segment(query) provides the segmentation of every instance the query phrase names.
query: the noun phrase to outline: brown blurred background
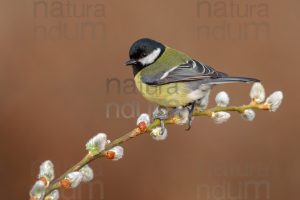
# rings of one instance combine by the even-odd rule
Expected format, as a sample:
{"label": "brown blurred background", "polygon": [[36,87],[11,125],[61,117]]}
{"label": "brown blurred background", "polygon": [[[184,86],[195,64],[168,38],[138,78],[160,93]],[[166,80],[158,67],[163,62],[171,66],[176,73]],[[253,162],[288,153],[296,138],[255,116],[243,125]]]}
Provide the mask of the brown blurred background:
{"label": "brown blurred background", "polygon": [[[34,182],[41,162],[47,159],[54,161],[57,176],[85,155],[85,142],[98,132],[106,132],[111,140],[133,129],[139,112],[150,112],[153,106],[149,104],[136,92],[131,89],[132,70],[124,66],[131,43],[142,37],[149,37],[167,44],[232,75],[252,76],[262,80],[268,94],[276,90],[282,90],[285,96],[283,104],[276,113],[258,112],[255,121],[250,123],[243,120],[234,112],[230,121],[216,126],[209,118],[196,118],[190,132],[186,132],[184,127],[170,127],[168,140],[161,142],[153,141],[150,136],[144,135],[125,144],[125,158],[117,162],[98,160],[91,164],[95,172],[95,178],[92,182],[61,194],[62,199],[98,200],[103,199],[169,199],[210,200],[295,199],[299,198],[300,159],[299,154],[299,104],[299,21],[299,1],[236,0],[148,1],[126,1],[90,0],[80,1],[56,0],[14,1],[0,2],[0,135],[0,189],[1,199],[27,199],[29,190]],[[218,91],[225,90],[230,94],[232,104],[248,104],[250,85],[235,84],[215,87],[209,105],[214,106],[214,96]],[[108,84],[108,79],[117,79],[113,84]]]}

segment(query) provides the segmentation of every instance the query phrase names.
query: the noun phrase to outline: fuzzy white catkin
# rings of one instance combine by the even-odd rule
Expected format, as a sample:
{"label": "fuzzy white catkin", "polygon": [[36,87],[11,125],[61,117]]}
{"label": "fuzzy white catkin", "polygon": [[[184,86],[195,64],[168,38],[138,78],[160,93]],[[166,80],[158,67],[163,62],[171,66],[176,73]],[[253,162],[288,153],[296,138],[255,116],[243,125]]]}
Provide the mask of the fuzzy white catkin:
{"label": "fuzzy white catkin", "polygon": [[32,188],[30,192],[30,197],[33,197],[38,200],[42,200],[45,194],[46,188],[43,181],[39,180],[40,181],[36,181]]}
{"label": "fuzzy white catkin", "polygon": [[253,121],[255,117],[255,113],[254,110],[250,109],[246,109],[241,115],[243,119],[247,120],[248,121]]}
{"label": "fuzzy white catkin", "polygon": [[119,146],[116,146],[111,149],[110,150],[111,152],[112,150],[115,154],[114,158],[112,160],[116,161],[122,158],[124,154],[124,150],[123,147]]}
{"label": "fuzzy white catkin", "polygon": [[228,121],[228,120],[230,117],[231,116],[230,113],[221,111],[220,112],[216,112],[212,114],[212,117],[214,121],[216,124],[220,124],[225,122]]}
{"label": "fuzzy white catkin", "polygon": [[250,98],[254,100],[258,103],[262,103],[265,99],[265,90],[262,84],[258,82],[257,82],[255,83],[254,83],[250,91]]}
{"label": "fuzzy white catkin", "polygon": [[224,91],[222,91],[218,93],[215,98],[216,104],[221,107],[225,107],[228,106],[229,102],[230,98],[229,100],[229,95]]}
{"label": "fuzzy white catkin", "polygon": [[87,150],[91,150],[95,148],[95,147],[98,148],[99,151],[101,151],[105,149],[105,145],[107,144],[107,135],[104,133],[98,133],[97,135],[92,138],[87,142],[86,147]]}
{"label": "fuzzy white catkin", "polygon": [[161,141],[166,139],[168,134],[167,129],[165,128],[163,128],[159,126],[155,128],[150,132],[152,133],[150,133],[154,140]]}
{"label": "fuzzy white catkin", "polygon": [[45,161],[40,165],[40,169],[39,173],[38,178],[45,177],[47,177],[49,181],[52,181],[53,180],[55,176],[54,175],[54,167],[53,163],[49,160],[46,161]]}
{"label": "fuzzy white catkin", "polygon": [[148,126],[150,123],[150,118],[148,114],[144,113],[140,115],[137,120],[137,125],[138,125],[142,122],[143,122]]}
{"label": "fuzzy white catkin", "polygon": [[80,171],[83,177],[82,178],[83,183],[84,182],[88,182],[92,180],[94,176],[94,174],[92,168],[88,165],[83,166],[79,171],[79,173]]}
{"label": "fuzzy white catkin", "polygon": [[270,106],[270,109],[268,109],[272,112],[275,112],[280,106],[282,102],[283,98],[283,93],[281,91],[277,91],[273,93],[267,98],[266,103],[267,104],[271,105]]}
{"label": "fuzzy white catkin", "polygon": [[68,174],[67,173],[66,179],[68,179],[69,180],[71,184],[71,188],[76,188],[81,182],[83,178],[83,174],[82,176],[81,172],[72,172]]}
{"label": "fuzzy white catkin", "polygon": [[55,190],[50,193],[50,194],[46,196],[45,200],[58,200],[59,198],[59,191],[57,190]]}

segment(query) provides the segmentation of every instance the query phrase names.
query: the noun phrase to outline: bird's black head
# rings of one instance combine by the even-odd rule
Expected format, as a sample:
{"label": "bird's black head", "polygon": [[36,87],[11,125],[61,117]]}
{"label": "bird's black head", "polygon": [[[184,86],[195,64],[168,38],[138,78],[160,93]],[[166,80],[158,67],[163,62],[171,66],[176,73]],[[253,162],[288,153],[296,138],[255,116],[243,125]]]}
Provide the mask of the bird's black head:
{"label": "bird's black head", "polygon": [[130,65],[133,67],[134,75],[142,69],[147,66],[153,63],[161,56],[165,49],[165,46],[159,42],[146,38],[142,38],[144,39],[140,39],[133,43],[129,51],[129,55],[130,59],[126,63],[126,65]]}

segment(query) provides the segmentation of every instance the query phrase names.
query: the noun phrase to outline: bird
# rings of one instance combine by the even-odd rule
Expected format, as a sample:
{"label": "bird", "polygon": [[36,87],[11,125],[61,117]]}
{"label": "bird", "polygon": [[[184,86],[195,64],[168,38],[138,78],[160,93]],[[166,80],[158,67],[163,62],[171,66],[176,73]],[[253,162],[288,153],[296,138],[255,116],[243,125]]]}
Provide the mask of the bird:
{"label": "bird", "polygon": [[229,76],[225,73],[216,70],[212,67],[200,61],[194,59],[182,52],[167,46],[160,42],[149,38],[141,38],[134,42],[129,49],[129,60],[124,64],[132,67],[135,85],[144,98],[149,101],[158,105],[155,113],[153,113],[153,118],[161,120],[161,125],[164,125],[163,121],[167,118],[169,114],[165,112],[166,109],[187,108],[189,112],[188,117],[188,131],[191,127],[192,119],[192,114],[196,106],[198,106],[202,109],[206,108],[211,89],[216,85],[228,83],[236,83],[240,82],[245,83],[260,82],[257,78]]}

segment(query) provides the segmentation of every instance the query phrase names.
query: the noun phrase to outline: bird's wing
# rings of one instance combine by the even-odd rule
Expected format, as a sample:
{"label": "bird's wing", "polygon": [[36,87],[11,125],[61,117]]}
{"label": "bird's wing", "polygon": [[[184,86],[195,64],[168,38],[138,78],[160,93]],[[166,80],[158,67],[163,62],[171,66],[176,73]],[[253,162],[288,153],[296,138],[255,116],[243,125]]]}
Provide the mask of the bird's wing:
{"label": "bird's wing", "polygon": [[205,82],[204,80],[213,79],[227,76],[226,74],[219,72],[218,72],[208,65],[192,59],[189,59],[187,62],[170,68],[161,72],[157,73],[153,75],[143,75],[141,78],[144,83],[151,85],[160,85],[177,82],[185,82],[189,81],[202,80]]}

